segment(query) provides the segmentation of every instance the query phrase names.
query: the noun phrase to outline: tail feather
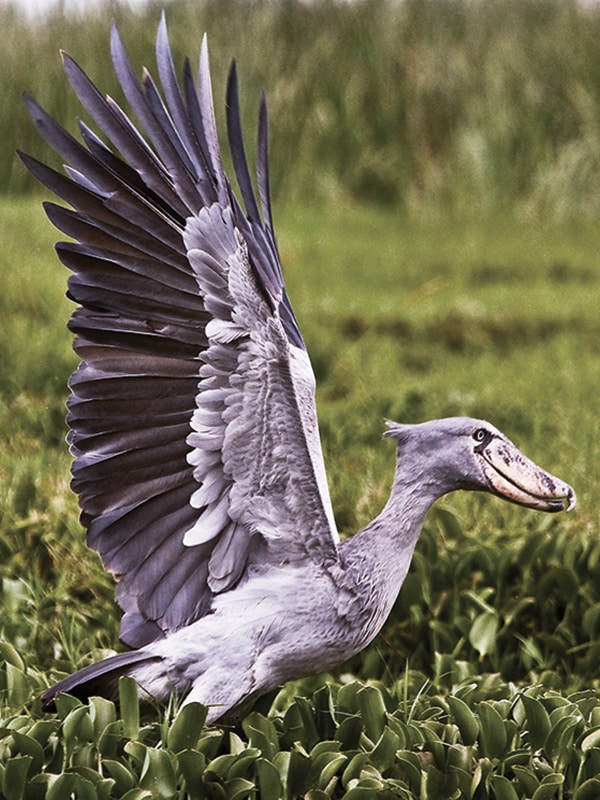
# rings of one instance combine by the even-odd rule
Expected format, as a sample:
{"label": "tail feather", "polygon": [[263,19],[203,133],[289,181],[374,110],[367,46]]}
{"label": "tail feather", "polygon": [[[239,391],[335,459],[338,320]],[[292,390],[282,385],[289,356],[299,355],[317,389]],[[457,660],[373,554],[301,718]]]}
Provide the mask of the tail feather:
{"label": "tail feather", "polygon": [[130,667],[141,662],[149,662],[163,660],[158,656],[149,654],[141,650],[134,650],[129,652],[121,653],[85,667],[66,677],[47,689],[41,697],[44,710],[51,711],[55,709],[55,698],[58,693],[67,693],[81,700],[87,700],[90,696],[99,695],[116,701],[118,695],[118,681],[121,676],[130,674]]}

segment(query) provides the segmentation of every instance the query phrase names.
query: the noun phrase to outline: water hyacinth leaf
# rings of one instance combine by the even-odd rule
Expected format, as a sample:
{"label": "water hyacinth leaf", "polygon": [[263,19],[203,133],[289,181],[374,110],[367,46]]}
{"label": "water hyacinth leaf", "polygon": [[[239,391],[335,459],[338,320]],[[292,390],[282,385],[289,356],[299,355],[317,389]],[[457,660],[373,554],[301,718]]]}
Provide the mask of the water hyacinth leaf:
{"label": "water hyacinth leaf", "polygon": [[278,769],[273,763],[265,758],[259,758],[256,762],[256,772],[258,780],[259,793],[261,800],[279,800],[283,794],[283,788],[281,778]]}
{"label": "water hyacinth leaf", "polygon": [[529,666],[537,666],[543,664],[544,660],[543,654],[538,646],[532,638],[525,638],[518,634],[515,634],[515,638],[521,643],[521,653],[525,664]]}
{"label": "water hyacinth leaf", "polygon": [[596,603],[585,610],[582,620],[582,627],[591,639],[598,638],[600,635],[600,603]]}
{"label": "water hyacinth leaf", "polygon": [[305,800],[329,800],[329,795],[324,791],[320,789],[312,789],[307,792],[305,796]]}
{"label": "water hyacinth leaf", "polygon": [[131,757],[135,764],[140,771],[142,770],[146,760],[146,752],[147,748],[146,745],[141,742],[135,741],[129,741],[125,743],[123,750]]}
{"label": "water hyacinth leaf", "polygon": [[515,765],[513,768],[513,772],[518,781],[520,788],[519,793],[531,797],[539,786],[540,782],[531,768],[523,766]]}
{"label": "water hyacinth leaf", "polygon": [[314,711],[308,700],[303,697],[299,696],[295,698],[293,706],[297,711],[302,723],[301,736],[298,740],[309,750],[313,747],[315,743],[319,741],[320,737],[316,724],[314,716]]}
{"label": "water hyacinth leaf", "polygon": [[379,740],[383,732],[386,723],[387,711],[382,694],[379,689],[373,686],[365,686],[357,693],[357,699],[367,737],[374,743]]}
{"label": "water hyacinth leaf", "polygon": [[114,794],[119,797],[136,786],[137,779],[133,772],[129,769],[120,761],[109,759],[102,759],[102,771],[115,781]]}
{"label": "water hyacinth leaf", "polygon": [[369,760],[369,753],[360,752],[352,756],[348,764],[344,770],[341,778],[344,788],[349,788],[350,783],[358,780],[364,767]]}
{"label": "water hyacinth leaf", "polygon": [[167,739],[167,746],[176,753],[185,749],[190,749],[195,747],[202,733],[207,714],[207,708],[199,703],[190,703],[181,708],[168,730]]}
{"label": "water hyacinth leaf", "polygon": [[471,770],[467,771],[458,767],[452,767],[452,772],[456,777],[459,791],[462,792],[462,796],[471,798],[472,794],[471,790],[472,780]]}
{"label": "water hyacinth leaf", "polygon": [[68,748],[76,742],[87,742],[92,740],[94,731],[93,724],[89,711],[89,707],[85,706],[78,706],[71,710],[64,721],[62,726],[65,742]]}
{"label": "water hyacinth leaf", "polygon": [[293,746],[297,742],[302,742],[304,738],[304,722],[297,704],[293,701],[284,713],[282,728],[280,735],[280,745],[282,749],[287,749]]}
{"label": "water hyacinth leaf", "polygon": [[371,753],[370,758],[371,763],[380,771],[384,771],[390,768],[394,764],[396,752],[401,746],[399,738],[389,727],[386,727]]}
{"label": "water hyacinth leaf", "polygon": [[530,744],[533,750],[537,750],[542,748],[551,729],[550,718],[547,711],[539,700],[530,696],[523,694],[519,700],[523,705],[526,717],[525,722],[526,728],[528,732]]}
{"label": "water hyacinth leaf", "polygon": [[387,781],[382,780],[381,776],[377,777],[373,775],[364,774],[361,778],[356,788],[367,789],[371,790],[371,796],[379,797],[383,796],[379,792],[383,791],[386,787]]}
{"label": "water hyacinth leaf", "polygon": [[[342,800],[373,800],[374,797],[377,797],[376,789],[371,786],[356,786],[351,788],[342,795]],[[409,797],[409,795],[404,795],[400,794],[399,797]]]}
{"label": "water hyacinth leaf", "polygon": [[62,773],[56,780],[49,784],[48,790],[44,800],[65,800],[65,798],[75,797],[79,800],[97,800],[97,795],[94,785],[87,779],[76,773]]}
{"label": "water hyacinth leaf", "polygon": [[314,760],[323,754],[340,753],[340,743],[334,740],[319,741],[311,750],[309,756]]}
{"label": "water hyacinth leaf", "polygon": [[158,750],[151,748],[147,748],[145,761],[140,778],[140,787],[151,791],[153,796],[162,800],[168,800],[174,797],[177,790],[177,781],[174,766],[174,758],[167,750]]}
{"label": "water hyacinth leaf", "polygon": [[[447,690],[451,690],[452,686],[457,684],[466,677],[464,667],[464,662],[459,662],[450,653],[443,653],[435,652],[435,677],[437,685]],[[470,628],[470,621],[466,619],[465,626],[467,633]],[[458,622],[454,619],[454,628]],[[452,648],[457,643],[453,641]],[[451,638],[455,639],[454,634]]]}
{"label": "water hyacinth leaf", "polygon": [[116,757],[119,751],[124,734],[124,725],[121,720],[117,720],[108,724],[102,732],[97,743],[98,750],[102,757],[108,758],[112,758]]}
{"label": "water hyacinth leaf", "polygon": [[406,749],[415,748],[421,746],[425,741],[425,737],[421,727],[413,722],[411,722],[405,727],[406,737]]}
{"label": "water hyacinth leaf", "polygon": [[452,772],[447,772],[439,769],[431,765],[427,770],[425,782],[427,800],[446,800],[456,796],[456,791],[458,787],[458,777]]}
{"label": "water hyacinth leaf", "polygon": [[206,766],[206,759],[204,755],[196,750],[185,750],[178,753],[177,760],[180,774],[183,776],[186,786],[186,797],[190,800],[201,800],[206,796],[203,787],[203,773]]}
{"label": "water hyacinth leaf", "polygon": [[358,693],[363,689],[363,684],[357,681],[341,685],[337,694],[336,701],[338,713],[349,714],[355,714],[359,709],[357,698]]}
{"label": "water hyacinth leaf", "polygon": [[32,759],[30,774],[35,774],[41,771],[44,761],[44,752],[42,747],[36,739],[29,735],[22,734],[17,731],[12,731],[12,737],[15,746],[14,751],[14,755],[30,756]]}
{"label": "water hyacinth leaf", "polygon": [[[483,595],[471,590],[467,590],[462,593],[463,598],[477,611],[494,615],[494,607],[488,603]],[[469,566],[468,572],[472,571],[472,565]]]}
{"label": "water hyacinth leaf", "polygon": [[247,749],[247,745],[238,734],[233,731],[229,731],[228,737],[229,745],[229,749],[232,754],[238,755]]}
{"label": "water hyacinth leaf", "polygon": [[273,759],[274,755],[279,749],[279,739],[274,725],[269,719],[258,713],[254,712],[242,721],[242,727],[248,739],[250,746],[257,748],[262,752],[263,757],[269,760]]}
{"label": "water hyacinth leaf", "polygon": [[9,703],[14,709],[24,705],[29,699],[31,693],[28,679],[26,673],[20,668],[7,661],[5,665],[6,685],[7,699]]}
{"label": "water hyacinth leaf", "polygon": [[397,717],[392,715],[388,717],[387,724],[390,729],[394,731],[401,743],[400,748],[403,749],[410,749],[409,739],[412,739],[411,735],[408,729],[408,725]]}
{"label": "water hyacinth leaf", "polygon": [[94,741],[98,742],[104,731],[108,725],[115,722],[117,718],[115,704],[111,701],[104,698],[96,696],[89,699],[90,715],[93,725],[94,737]]}
{"label": "water hyacinth leaf", "polygon": [[196,748],[196,749],[205,756],[208,761],[214,758],[219,750],[223,740],[223,735],[219,730],[207,732],[198,742]]}
{"label": "water hyacinth leaf", "polygon": [[[289,761],[287,765],[287,772],[285,782],[287,789],[287,796],[293,798],[304,795],[308,788],[308,776],[310,765],[310,759],[297,750],[292,750],[289,755]],[[280,775],[282,771],[280,768]]]}
{"label": "water hyacinth leaf", "polygon": [[227,780],[239,777],[245,777],[251,780],[254,776],[255,770],[255,763],[261,755],[261,751],[256,748],[249,748],[238,754],[227,773]]}
{"label": "water hyacinth leaf", "polygon": [[235,762],[237,757],[235,754],[228,753],[217,757],[210,761],[207,767],[208,770],[216,776],[224,781],[227,778],[229,771]]}
{"label": "water hyacinth leaf", "polygon": [[413,791],[420,797],[421,787],[423,774],[420,761],[416,754],[408,750],[400,751],[396,754],[396,761],[405,779]]}
{"label": "water hyacinth leaf", "polygon": [[532,800],[552,800],[557,797],[560,790],[564,783],[564,775],[557,773],[552,773],[544,777],[532,796]]}
{"label": "water hyacinth leaf", "polygon": [[471,745],[475,743],[479,734],[479,723],[474,713],[464,701],[458,697],[450,694],[446,699],[452,715],[459,729],[463,743],[466,745]]}
{"label": "water hyacinth leaf", "polygon": [[437,740],[432,737],[430,737],[426,745],[423,756],[428,758],[428,763],[437,767],[443,770],[446,764],[447,746],[438,739]]}
{"label": "water hyacinth leaf", "polygon": [[595,729],[588,733],[582,740],[580,746],[583,753],[586,754],[593,748],[597,748],[600,747],[600,727]]}
{"label": "water hyacinth leaf", "polygon": [[358,716],[350,716],[342,720],[335,733],[335,738],[340,744],[342,749],[347,750],[353,750],[358,748],[363,727],[361,718]]}
{"label": "water hyacinth leaf", "polygon": [[525,766],[531,759],[531,750],[526,747],[522,747],[516,750],[511,750],[504,758],[504,764],[507,769],[512,767],[516,764],[519,766]]}
{"label": "water hyacinth leaf", "polygon": [[107,800],[111,792],[114,788],[115,782],[112,778],[104,778],[96,768],[97,764],[93,767],[80,766],[73,768],[73,771],[90,782],[94,787],[99,800]]}
{"label": "water hyacinth leaf", "polygon": [[[26,667],[24,662],[20,655],[13,645],[5,641],[0,641],[0,662],[5,662],[13,666],[22,672],[25,672]],[[6,588],[7,579],[3,579],[3,589]]]}
{"label": "water hyacinth leaf", "polygon": [[551,728],[544,744],[544,751],[550,761],[555,762],[558,760],[565,762],[570,756],[573,742],[577,729],[581,722],[580,717],[570,714],[561,718]]}
{"label": "water hyacinth leaf", "polygon": [[235,778],[232,780],[227,782],[225,785],[226,796],[227,800],[244,800],[244,798],[249,798],[255,795],[256,786],[253,782],[242,778]]}
{"label": "water hyacinth leaf", "polygon": [[138,689],[136,681],[131,676],[122,676],[119,680],[119,701],[120,713],[124,723],[124,734],[126,738],[134,739],[139,735],[140,719]]}
{"label": "water hyacinth leaf", "polygon": [[453,744],[448,749],[446,761],[447,768],[454,770],[461,770],[466,771],[470,769],[473,761],[472,747],[459,744]]}
{"label": "water hyacinth leaf", "polygon": [[2,776],[2,797],[8,800],[21,800],[24,796],[26,782],[31,770],[34,760],[32,756],[28,755],[20,755],[8,759],[4,767],[4,772]]}
{"label": "water hyacinth leaf", "polygon": [[289,751],[281,751],[276,754],[272,762],[270,762],[277,770],[282,786],[282,797],[288,797],[287,785],[289,769],[290,768],[291,754]]}
{"label": "water hyacinth leaf", "polygon": [[[478,797],[482,788],[487,786],[490,777],[494,770],[494,761],[489,758],[479,758],[475,766],[473,773],[469,797]],[[479,792],[475,791],[479,789]]]}
{"label": "water hyacinth leaf", "polygon": [[600,795],[600,778],[593,777],[586,780],[578,787],[574,795],[574,800],[597,800]]}
{"label": "water hyacinth leaf", "polygon": [[586,752],[585,759],[585,771],[586,777],[600,776],[600,749],[596,748],[592,748]]}
{"label": "water hyacinth leaf", "polygon": [[499,757],[506,747],[507,741],[507,735],[503,719],[495,708],[487,701],[483,701],[478,705],[478,710],[480,721],[480,731],[479,740],[482,755],[488,758],[495,758]]}
{"label": "water hyacinth leaf", "polygon": [[494,793],[495,800],[519,800],[519,796],[514,786],[509,779],[502,775],[492,775],[490,778],[490,783]]}
{"label": "water hyacinth leaf", "polygon": [[561,596],[568,598],[576,596],[579,588],[579,583],[578,578],[573,570],[563,566],[555,566],[546,570],[539,583],[538,588],[541,597],[549,596],[558,589]]}
{"label": "water hyacinth leaf", "polygon": [[37,720],[29,730],[27,735],[35,740],[43,747],[46,745],[51,735],[57,731],[57,720]]}
{"label": "water hyacinth leaf", "polygon": [[213,772],[208,770],[204,773],[203,782],[206,794],[212,800],[226,800],[227,796],[223,780]]}
{"label": "water hyacinth leaf", "polygon": [[120,798],[120,800],[146,800],[153,797],[152,793],[148,790],[137,787],[132,789]]}
{"label": "water hyacinth leaf", "polygon": [[335,736],[336,724],[334,705],[330,686],[324,685],[313,694],[312,701],[314,705],[316,721],[320,732],[320,738],[325,739],[331,739]]}
{"label": "water hyacinth leaf", "polygon": [[55,704],[58,716],[61,721],[64,721],[71,711],[71,710],[82,705],[81,701],[71,695],[60,693],[55,697]]}
{"label": "water hyacinth leaf", "polygon": [[325,751],[318,754],[314,757],[311,756],[311,762],[308,778],[308,785],[312,787],[317,787],[324,790],[337,772],[348,763],[348,757],[338,751]]}
{"label": "water hyacinth leaf", "polygon": [[485,656],[494,652],[496,644],[496,640],[499,624],[499,620],[495,611],[485,611],[476,617],[469,632],[469,641],[473,647],[481,656]]}
{"label": "water hyacinth leaf", "polygon": [[[28,782],[26,788],[26,800],[37,800],[46,797],[48,785],[56,779],[56,773],[47,773],[43,772],[33,776]],[[0,791],[2,786],[2,768],[0,765]]]}

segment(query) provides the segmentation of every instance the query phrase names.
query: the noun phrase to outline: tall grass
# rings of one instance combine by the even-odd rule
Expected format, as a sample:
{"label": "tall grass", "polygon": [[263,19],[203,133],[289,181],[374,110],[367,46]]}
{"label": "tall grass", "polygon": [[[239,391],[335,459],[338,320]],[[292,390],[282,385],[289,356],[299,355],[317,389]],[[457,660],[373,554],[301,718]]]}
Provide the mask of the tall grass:
{"label": "tall grass", "polygon": [[55,12],[37,24],[28,22],[8,5],[0,6],[3,46],[0,52],[0,191],[22,191],[32,184],[12,155],[15,147],[40,154],[40,144],[25,116],[20,93],[27,89],[57,118],[71,122],[80,112],[62,76],[58,48],[67,49],[106,90],[119,96],[108,62],[108,26],[114,19],[137,68],[153,64],[153,39],[161,8],[165,7],[178,64],[185,53],[195,58],[203,31],[208,31],[218,98],[222,97],[228,61],[235,56],[240,64],[246,117],[253,115],[260,89],[265,89],[276,131],[272,152],[275,192],[280,200],[334,199],[342,195],[423,212],[432,208],[475,213],[518,204],[521,210],[556,215],[596,215],[600,207],[600,8],[565,0],[404,0],[361,0],[349,4],[326,0],[313,3],[233,0],[166,0],[135,11],[118,2],[108,2],[80,15]]}
{"label": "tall grass", "polygon": [[[600,592],[598,417],[596,399],[600,393],[600,233],[593,220],[599,207],[600,14],[565,2],[403,2],[376,0],[353,3],[165,2],[177,56],[197,52],[201,30],[208,30],[219,97],[231,54],[240,61],[246,119],[264,86],[271,108],[277,227],[287,285],[317,373],[320,424],[337,523],[343,532],[355,531],[378,512],[390,487],[394,452],[380,437],[386,416],[408,422],[458,413],[490,418],[543,466],[575,485],[581,502],[574,515],[544,516],[473,494],[444,499],[430,515],[398,602],[382,634],[369,649],[332,675],[287,686],[272,708],[273,723],[252,715],[242,725],[255,757],[271,753],[291,798],[321,783],[332,797],[371,797],[375,786],[400,791],[403,798],[455,796],[459,779],[463,797],[557,796],[552,787],[566,782],[563,797],[597,797],[600,786],[599,712]],[[225,766],[229,747],[245,758],[246,744],[236,735],[212,733],[177,763],[178,733],[160,721],[161,732],[129,725],[139,709],[129,707],[123,735],[112,710],[101,700],[84,712],[65,701],[57,720],[42,720],[37,694],[53,677],[117,647],[118,616],[109,579],[85,544],[68,478],[64,415],[66,381],[75,364],[65,323],[71,308],[63,296],[66,276],[50,252],[55,237],[30,191],[29,179],[10,153],[16,145],[42,158],[51,158],[24,115],[19,91],[27,89],[70,126],[79,112],[61,74],[56,48],[64,45],[110,93],[119,95],[107,65],[108,17],[116,20],[137,68],[149,62],[159,5],[135,13],[114,2],[78,18],[54,14],[38,26],[1,7],[4,43],[0,56],[0,187],[8,196],[0,198],[0,598],[3,613],[0,645],[1,789],[23,797],[78,792],[98,774],[118,777],[111,797],[171,776],[173,785],[152,796],[185,796],[175,777],[188,764],[190,787],[211,780],[211,796],[243,796]],[[271,775],[262,759],[259,779],[247,761],[243,790],[248,794]],[[335,735],[345,753],[331,766],[322,760]],[[369,680],[359,712],[350,701],[362,690],[348,676]],[[351,758],[366,786],[360,789],[346,762]],[[298,741],[314,760],[298,763]],[[276,788],[256,796],[285,796]]]}

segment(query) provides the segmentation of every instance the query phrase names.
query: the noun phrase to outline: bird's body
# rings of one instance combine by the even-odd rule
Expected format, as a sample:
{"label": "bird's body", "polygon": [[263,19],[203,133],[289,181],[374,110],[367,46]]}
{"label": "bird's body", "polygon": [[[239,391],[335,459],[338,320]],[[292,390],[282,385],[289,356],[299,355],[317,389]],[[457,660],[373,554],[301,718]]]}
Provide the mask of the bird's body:
{"label": "bird's body", "polygon": [[165,100],[147,73],[139,84],[114,31],[111,51],[118,76],[146,139],[111,98],[104,98],[75,63],[65,55],[65,70],[79,98],[113,145],[113,151],[82,123],[80,144],[29,100],[30,113],[46,138],[69,162],[66,177],[24,155],[30,171],[75,209],[46,204],[51,220],[75,241],[58,245],[59,258],[73,271],[68,292],[79,305],[70,322],[81,364],[70,380],[69,441],[74,458],[73,486],[78,493],[89,542],[118,581],[116,597],[124,611],[120,638],[134,649],[80,670],[47,691],[44,699],[50,706],[57,692],[113,694],[120,674],[137,678],[141,696],[166,700],[172,691],[208,705],[212,721],[289,679],[327,669],[363,649],[377,635],[398,595],[429,507],[439,497],[456,489],[486,490],[531,508],[554,512],[575,504],[574,490],[530,462],[493,426],[480,420],[454,418],[413,425],[389,424],[388,434],[397,444],[398,458],[391,496],[379,516],[357,535],[340,542],[329,496],[317,425],[314,378],[308,356],[284,286],[270,209],[265,104],[261,106],[258,141],[257,201],[249,175],[241,134],[235,70],[228,85],[228,130],[233,164],[245,209],[240,206],[222,166],[215,125],[206,45],[202,48],[198,91],[186,64],[182,90],[177,83],[163,19],[157,41],[157,61]]}

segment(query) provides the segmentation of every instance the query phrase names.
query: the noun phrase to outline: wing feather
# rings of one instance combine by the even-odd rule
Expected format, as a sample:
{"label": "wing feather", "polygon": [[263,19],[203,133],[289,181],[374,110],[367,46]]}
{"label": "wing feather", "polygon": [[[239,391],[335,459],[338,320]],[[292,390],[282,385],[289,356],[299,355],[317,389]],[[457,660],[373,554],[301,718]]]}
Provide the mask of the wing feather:
{"label": "wing feather", "polygon": [[235,62],[233,62],[230,70],[227,88],[227,125],[233,164],[246,210],[249,222],[261,220],[253,189],[247,162],[241,126],[237,72]]}
{"label": "wing feather", "polygon": [[222,167],[214,113],[206,37],[202,41],[198,90],[186,60],[181,87],[177,80],[163,15],[157,33],[156,50],[160,87],[146,70],[138,81],[115,28],[110,36],[113,65],[136,122],[111,98],[103,95],[73,59],[63,53],[64,68],[73,89],[105,138],[81,122],[76,140],[30,98],[26,103],[36,126],[67,163],[64,175],[23,154],[22,159],[34,175],[72,208],[46,202],[49,220],[74,241],[58,243],[57,255],[71,271],[68,293],[77,305],[69,324],[81,362],[70,381],[68,442],[74,458],[72,486],[78,494],[89,543],[117,579],[116,598],[124,611],[120,634],[126,643],[137,647],[191,623],[210,611],[214,594],[234,588],[248,566],[267,570],[272,560],[337,559],[337,541],[317,429],[312,370],[285,290],[273,231],[269,191],[266,109],[263,97],[259,120],[257,175],[259,209],[243,145],[236,73],[231,73],[228,91],[228,131],[235,175],[246,211],[241,209]]}

